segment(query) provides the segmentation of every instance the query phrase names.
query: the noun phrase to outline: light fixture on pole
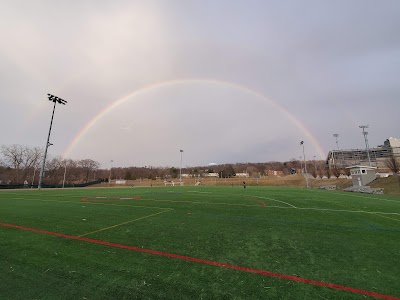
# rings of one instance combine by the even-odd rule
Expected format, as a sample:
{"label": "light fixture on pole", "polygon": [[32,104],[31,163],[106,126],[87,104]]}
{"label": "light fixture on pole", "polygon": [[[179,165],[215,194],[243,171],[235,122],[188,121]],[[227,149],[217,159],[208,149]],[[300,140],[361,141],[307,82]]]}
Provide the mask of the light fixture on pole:
{"label": "light fixture on pole", "polygon": [[181,148],[180,153],[180,185],[182,185],[182,162],[183,152],[184,152]]}
{"label": "light fixture on pole", "polygon": [[371,162],[369,152],[369,146],[367,136],[368,134],[369,133],[364,130],[367,128],[369,128],[369,125],[360,125],[359,128],[361,128],[363,132],[366,148],[367,154],[367,155],[370,168],[371,166]]}
{"label": "light fixture on pole", "polygon": [[305,170],[306,186],[308,189],[308,179],[307,168],[305,155],[304,142],[305,141],[301,141],[300,144],[301,146],[302,144],[303,150],[304,166]]}
{"label": "light fixture on pole", "polygon": [[60,98],[51,94],[47,94],[48,96],[49,101],[55,102],[54,103],[53,110],[50,125],[47,140],[45,150],[43,161],[41,169],[39,178],[38,189],[40,189],[42,185],[42,182],[44,174],[45,165],[47,154],[48,147],[53,144],[49,142],[50,138],[51,130],[54,116],[55,108],[57,103],[64,105],[68,102],[67,101]]}

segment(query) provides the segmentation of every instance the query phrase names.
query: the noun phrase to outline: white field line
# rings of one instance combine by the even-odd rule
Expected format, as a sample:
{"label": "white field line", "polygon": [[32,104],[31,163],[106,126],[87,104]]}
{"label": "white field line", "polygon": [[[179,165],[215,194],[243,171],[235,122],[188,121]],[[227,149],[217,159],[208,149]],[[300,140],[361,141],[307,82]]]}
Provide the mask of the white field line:
{"label": "white field line", "polygon": [[[369,199],[384,201],[386,201],[398,203],[400,204],[400,201],[389,199],[373,197],[358,195],[357,195],[353,193],[349,192],[347,193],[337,193],[339,194],[353,197]],[[317,192],[321,192],[323,191],[319,191]]]}
{"label": "white field line", "polygon": [[290,209],[309,210],[323,211],[342,212],[357,213],[361,213],[383,215],[399,215],[400,217],[400,213],[379,212],[375,212],[359,210],[343,210],[335,209],[315,208],[308,208],[292,207],[272,206],[267,206],[267,208],[273,208]]}
{"label": "white field line", "polygon": [[400,219],[396,219],[385,216],[384,215],[376,214],[376,216],[382,217],[388,219],[394,220],[400,222]]}
{"label": "white field line", "polygon": [[278,202],[283,203],[293,208],[297,208],[297,207],[289,203],[279,200],[271,198],[259,196],[254,196],[261,199],[264,199]]}
{"label": "white field line", "polygon": [[69,203],[73,203],[81,205],[85,204],[95,205],[114,206],[128,207],[139,208],[154,209],[167,210],[171,210],[171,208],[154,207],[148,206],[129,205],[110,203],[94,202],[84,201],[86,202],[81,201],[77,201],[57,200],[49,200],[37,199],[17,198],[9,198],[12,200],[22,200],[26,201],[43,202],[50,202]]}
{"label": "white field line", "polygon": [[188,191],[186,192],[193,193],[208,194],[212,193],[213,192],[208,192],[194,191]]}
{"label": "white field line", "polygon": [[110,229],[124,225],[141,220],[148,218],[164,213],[174,210],[172,209],[168,209],[170,210],[166,210],[149,215],[145,216],[135,219],[131,220],[121,223],[107,227],[97,230],[80,235],[78,236],[81,237],[86,236],[90,234],[96,233],[102,231]]}

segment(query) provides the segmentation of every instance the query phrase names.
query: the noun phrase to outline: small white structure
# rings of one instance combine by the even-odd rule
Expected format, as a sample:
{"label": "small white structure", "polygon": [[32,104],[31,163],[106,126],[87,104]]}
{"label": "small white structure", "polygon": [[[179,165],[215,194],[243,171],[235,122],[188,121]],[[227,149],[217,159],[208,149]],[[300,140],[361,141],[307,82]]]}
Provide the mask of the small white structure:
{"label": "small white structure", "polygon": [[248,178],[249,177],[249,173],[245,172],[241,173],[236,173],[236,177],[243,178]]}
{"label": "small white structure", "polygon": [[350,173],[352,178],[353,186],[365,186],[376,178],[376,167],[365,166],[359,165],[354,165],[356,166],[347,167],[347,169],[350,169]]}
{"label": "small white structure", "polygon": [[219,173],[204,173],[205,174],[202,176],[206,177],[214,177],[218,178],[219,177]]}

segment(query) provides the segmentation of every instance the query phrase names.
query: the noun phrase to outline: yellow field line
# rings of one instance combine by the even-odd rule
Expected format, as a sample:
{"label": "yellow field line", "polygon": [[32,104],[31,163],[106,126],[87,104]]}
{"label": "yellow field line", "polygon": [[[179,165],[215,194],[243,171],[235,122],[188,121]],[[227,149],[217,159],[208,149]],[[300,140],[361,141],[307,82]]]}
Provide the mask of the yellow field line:
{"label": "yellow field line", "polygon": [[78,236],[81,237],[86,236],[90,234],[96,233],[102,231],[110,229],[123,225],[127,224],[141,220],[154,216],[167,212],[172,211],[172,209],[168,209],[170,210],[166,210],[149,215],[139,218],[125,222],[111,226],[94,231],[80,235]]}

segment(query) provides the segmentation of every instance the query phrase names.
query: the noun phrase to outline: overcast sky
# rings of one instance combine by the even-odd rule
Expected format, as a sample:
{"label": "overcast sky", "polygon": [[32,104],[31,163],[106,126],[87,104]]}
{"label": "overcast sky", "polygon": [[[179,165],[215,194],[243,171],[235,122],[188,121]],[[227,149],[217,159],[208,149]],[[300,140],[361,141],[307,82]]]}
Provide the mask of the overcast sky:
{"label": "overcast sky", "polygon": [[[66,106],[57,106],[52,131],[50,153],[76,159],[92,158],[108,168],[112,159],[114,166],[180,166],[180,148],[184,150],[184,166],[192,166],[218,163],[282,161],[301,156],[300,140],[305,140],[306,158],[323,158],[329,150],[336,147],[334,133],[339,133],[339,146],[344,149],[365,147],[359,125],[368,124],[370,146],[380,145],[388,137],[400,137],[400,0],[277,1],[227,0],[80,1],[0,0],[0,145],[18,144],[45,147],[53,104],[45,96],[49,92],[69,101]],[[103,112],[85,132],[81,130]],[[80,139],[71,145],[81,131]],[[109,106],[123,98],[117,105]]]}

